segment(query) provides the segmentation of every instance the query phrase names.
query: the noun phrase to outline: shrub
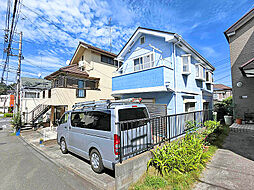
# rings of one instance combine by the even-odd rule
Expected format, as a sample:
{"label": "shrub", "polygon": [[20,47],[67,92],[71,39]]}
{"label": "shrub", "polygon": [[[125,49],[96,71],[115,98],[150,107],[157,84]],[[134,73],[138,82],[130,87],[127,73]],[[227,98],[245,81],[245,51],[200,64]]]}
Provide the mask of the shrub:
{"label": "shrub", "polygon": [[214,132],[220,125],[220,122],[214,121],[208,120],[210,121],[205,121],[204,125],[206,129],[205,130],[204,132],[203,130],[203,134],[205,138],[210,134]]}
{"label": "shrub", "polygon": [[192,134],[187,134],[182,140],[178,140],[171,143],[166,144],[161,148],[157,147],[153,153],[154,157],[148,162],[148,166],[154,166],[163,176],[167,175],[171,172],[181,173],[185,173],[190,171],[195,170],[199,167],[203,167],[209,158],[209,156],[203,151],[204,147],[202,135],[197,133]]}
{"label": "shrub", "polygon": [[5,112],[4,117],[13,117],[13,113],[6,113]]}
{"label": "shrub", "polygon": [[214,111],[217,112],[217,116],[218,120],[223,120],[224,115],[233,115],[233,103],[232,96],[229,97],[225,99],[221,102],[216,103],[214,106]]}
{"label": "shrub", "polygon": [[173,172],[173,173],[177,173],[182,174],[190,172],[199,168],[204,168],[205,164],[209,159],[211,155],[205,151],[205,146],[206,144],[205,137],[210,134],[214,132],[214,131],[221,123],[214,121],[206,121],[204,125],[205,125],[206,129],[202,132],[194,131],[193,130],[187,133],[183,139],[180,139],[170,143],[168,143],[161,147],[157,147],[156,150],[152,151],[153,157],[148,163],[148,169],[150,165],[151,166],[155,167],[161,175],[166,176]]}

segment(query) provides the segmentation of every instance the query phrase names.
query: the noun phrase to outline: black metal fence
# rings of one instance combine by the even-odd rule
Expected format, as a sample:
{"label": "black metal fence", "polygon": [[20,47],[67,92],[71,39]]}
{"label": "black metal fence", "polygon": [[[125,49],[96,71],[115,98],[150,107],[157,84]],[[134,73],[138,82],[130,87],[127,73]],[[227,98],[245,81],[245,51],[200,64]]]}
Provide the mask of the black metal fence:
{"label": "black metal fence", "polygon": [[198,111],[179,114],[163,116],[151,118],[124,121],[116,123],[119,127],[120,133],[120,150],[119,157],[121,163],[123,159],[127,159],[148,150],[161,143],[175,139],[185,134],[187,130],[196,126],[202,127],[205,121],[212,120],[212,110],[205,110],[201,111]]}

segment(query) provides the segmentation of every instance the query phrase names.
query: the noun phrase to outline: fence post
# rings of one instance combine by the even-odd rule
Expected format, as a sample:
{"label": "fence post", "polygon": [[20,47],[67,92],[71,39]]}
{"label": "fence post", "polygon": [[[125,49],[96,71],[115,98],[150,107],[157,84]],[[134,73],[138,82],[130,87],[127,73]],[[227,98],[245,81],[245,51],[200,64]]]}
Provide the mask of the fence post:
{"label": "fence post", "polygon": [[119,124],[119,131],[120,145],[119,143],[120,149],[120,153],[119,157],[120,159],[120,163],[122,163],[122,144],[121,131],[121,125],[119,122],[118,126]]}
{"label": "fence post", "polygon": [[196,128],[196,112],[193,112],[194,116],[194,122]]}

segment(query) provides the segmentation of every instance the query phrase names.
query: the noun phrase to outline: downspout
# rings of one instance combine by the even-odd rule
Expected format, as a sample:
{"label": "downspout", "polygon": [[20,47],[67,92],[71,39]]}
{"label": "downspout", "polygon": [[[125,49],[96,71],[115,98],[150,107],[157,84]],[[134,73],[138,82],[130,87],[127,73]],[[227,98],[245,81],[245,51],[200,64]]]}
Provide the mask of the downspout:
{"label": "downspout", "polygon": [[181,36],[180,36],[176,34],[174,34],[174,37],[177,38],[178,41],[174,43],[173,42],[173,47],[174,63],[174,91],[175,95],[174,93],[175,97],[174,99],[175,101],[175,114],[177,114],[177,107],[176,92],[176,45],[180,43],[181,41]]}

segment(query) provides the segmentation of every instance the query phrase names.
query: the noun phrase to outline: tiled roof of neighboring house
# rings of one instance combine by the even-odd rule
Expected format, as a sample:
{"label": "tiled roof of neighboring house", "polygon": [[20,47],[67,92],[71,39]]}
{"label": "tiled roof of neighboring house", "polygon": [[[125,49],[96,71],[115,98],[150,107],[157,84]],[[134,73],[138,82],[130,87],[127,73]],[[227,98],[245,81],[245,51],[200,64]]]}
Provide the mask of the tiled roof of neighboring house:
{"label": "tiled roof of neighboring house", "polygon": [[21,83],[23,88],[42,88],[40,89],[50,88],[51,86],[51,82],[47,80],[38,78],[37,78],[21,77]]}
{"label": "tiled roof of neighboring house", "polygon": [[232,90],[232,88],[222,84],[214,84],[213,88],[214,86],[214,90]]}
{"label": "tiled roof of neighboring house", "polygon": [[79,43],[89,48],[102,53],[113,56],[114,57],[118,56],[117,55],[111,52],[109,52],[105,50],[99,48],[91,45],[84,42],[82,42],[80,41]]}
{"label": "tiled roof of neighboring house", "polygon": [[243,16],[231,26],[224,32],[224,34],[229,42],[229,37],[230,36],[226,35],[230,33],[233,32],[240,27],[249,20],[253,17],[254,17],[254,8],[253,8]]}
{"label": "tiled roof of neighboring house", "polygon": [[70,62],[73,63],[74,58],[76,55],[80,47],[80,46],[87,47],[87,48],[103,54],[109,56],[113,58],[117,57],[117,55],[111,52],[109,52],[105,50],[99,48],[91,45],[84,42],[81,42],[80,40],[78,47],[77,47],[73,56]]}
{"label": "tiled roof of neighboring house", "polygon": [[62,73],[67,74],[78,76],[84,78],[88,78],[96,80],[99,80],[99,78],[89,77],[89,75],[86,71],[82,71],[77,64],[71,64],[73,65],[69,65],[61,68],[57,71],[56,71],[49,75],[45,77],[45,79],[50,80],[58,75]]}

